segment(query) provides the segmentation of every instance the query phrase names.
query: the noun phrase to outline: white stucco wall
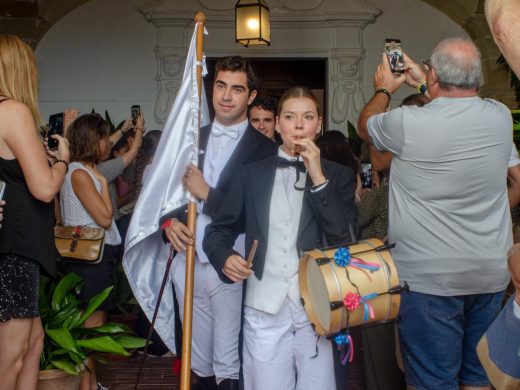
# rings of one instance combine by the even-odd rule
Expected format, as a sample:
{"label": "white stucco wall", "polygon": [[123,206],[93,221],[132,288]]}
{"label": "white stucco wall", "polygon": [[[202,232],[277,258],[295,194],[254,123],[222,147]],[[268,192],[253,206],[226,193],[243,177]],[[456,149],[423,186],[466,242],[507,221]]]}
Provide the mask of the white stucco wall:
{"label": "white stucco wall", "polygon": [[[128,116],[131,104],[141,104],[147,120],[147,127],[151,129],[160,127],[154,120],[154,106],[157,95],[156,77],[157,65],[154,49],[157,43],[155,27],[146,21],[138,9],[151,2],[147,0],[93,0],[67,15],[51,28],[38,45],[36,53],[40,71],[40,96],[42,112],[47,118],[49,114],[62,111],[66,107],[77,107],[83,112],[89,112],[93,108],[102,114],[106,108],[116,123]],[[365,98],[372,96],[372,75],[381,58],[384,38],[401,38],[405,52],[418,61],[428,57],[436,42],[445,37],[466,35],[462,29],[443,14],[419,0],[369,0],[369,3],[383,11],[374,24],[368,25],[364,31],[363,42],[366,51],[363,66],[362,84]],[[413,91],[407,87],[395,95],[395,103]]]}
{"label": "white stucco wall", "polygon": [[155,28],[147,22],[138,9],[150,0],[92,0],[67,15],[51,28],[35,49],[40,73],[40,97],[42,113],[48,118],[49,114],[62,111],[67,107],[77,107],[84,113],[90,112],[93,108],[103,115],[106,108],[115,123],[130,116],[130,105],[140,104],[147,120],[147,129],[159,128],[153,120],[153,107],[156,96],[156,87],[155,76],[157,67],[154,53],[155,37]]}

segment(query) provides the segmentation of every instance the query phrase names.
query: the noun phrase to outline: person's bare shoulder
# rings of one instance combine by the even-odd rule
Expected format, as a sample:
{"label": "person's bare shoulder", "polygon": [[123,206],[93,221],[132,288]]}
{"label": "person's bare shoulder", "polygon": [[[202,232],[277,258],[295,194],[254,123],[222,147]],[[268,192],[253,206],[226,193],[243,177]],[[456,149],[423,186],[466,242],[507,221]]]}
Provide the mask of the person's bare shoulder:
{"label": "person's bare shoulder", "polygon": [[27,139],[29,137],[34,137],[36,133],[36,125],[35,120],[29,108],[24,104],[15,100],[10,99],[0,103],[0,136],[8,142],[13,142]]}
{"label": "person's bare shoulder", "polygon": [[34,118],[33,120],[32,114],[28,107],[24,104],[18,101],[12,99],[8,99],[0,103],[0,127],[8,125],[12,127],[19,123],[24,123],[29,120],[34,123]]}
{"label": "person's bare shoulder", "polygon": [[31,112],[27,106],[23,103],[13,99],[7,99],[4,101],[0,102],[0,119],[6,117],[13,118],[19,116],[28,116],[32,117]]}

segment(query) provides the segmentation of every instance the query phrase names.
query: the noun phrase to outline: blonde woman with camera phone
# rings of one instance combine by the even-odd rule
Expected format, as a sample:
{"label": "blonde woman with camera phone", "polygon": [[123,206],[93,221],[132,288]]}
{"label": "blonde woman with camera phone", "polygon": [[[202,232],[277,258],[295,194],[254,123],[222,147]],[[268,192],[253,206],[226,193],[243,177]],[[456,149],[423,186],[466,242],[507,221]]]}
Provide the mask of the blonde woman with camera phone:
{"label": "blonde woman with camera phone", "polygon": [[37,130],[41,120],[38,104],[38,81],[36,65],[33,50],[20,39],[14,36],[0,35],[0,179],[6,183],[4,198],[6,202],[0,235],[0,390],[29,390],[37,388],[39,364],[44,335],[38,311],[38,290],[40,269],[52,275],[55,271],[56,252],[53,233],[54,219],[53,197],[59,191],[68,168],[69,157],[68,142],[58,135],[52,137],[58,140],[58,147],[53,164],[49,164],[44,146]]}

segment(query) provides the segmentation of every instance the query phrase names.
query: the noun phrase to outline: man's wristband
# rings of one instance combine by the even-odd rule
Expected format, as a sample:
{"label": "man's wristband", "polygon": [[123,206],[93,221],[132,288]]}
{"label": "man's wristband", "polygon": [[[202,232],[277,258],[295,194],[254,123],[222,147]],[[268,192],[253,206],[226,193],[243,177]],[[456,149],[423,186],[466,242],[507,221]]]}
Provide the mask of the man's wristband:
{"label": "man's wristband", "polygon": [[174,221],[179,221],[175,218],[169,218],[160,226],[160,230],[164,230],[172,225]]}
{"label": "man's wristband", "polygon": [[427,85],[426,82],[423,82],[417,85],[417,91],[422,94],[426,93],[427,89]]}
{"label": "man's wristband", "polygon": [[389,99],[391,99],[391,94],[389,90],[385,88],[381,87],[375,90],[374,95],[378,94],[379,93],[383,93],[388,96]]}

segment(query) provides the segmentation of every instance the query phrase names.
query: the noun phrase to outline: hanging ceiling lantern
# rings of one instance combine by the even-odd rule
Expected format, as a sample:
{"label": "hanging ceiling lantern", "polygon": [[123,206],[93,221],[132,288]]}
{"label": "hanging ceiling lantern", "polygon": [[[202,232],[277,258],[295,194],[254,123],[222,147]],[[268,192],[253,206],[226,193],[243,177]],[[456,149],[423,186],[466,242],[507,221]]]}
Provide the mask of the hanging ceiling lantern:
{"label": "hanging ceiling lantern", "polygon": [[242,44],[246,47],[250,45],[270,45],[270,12],[264,0],[239,0],[235,6],[235,28],[236,42]]}

